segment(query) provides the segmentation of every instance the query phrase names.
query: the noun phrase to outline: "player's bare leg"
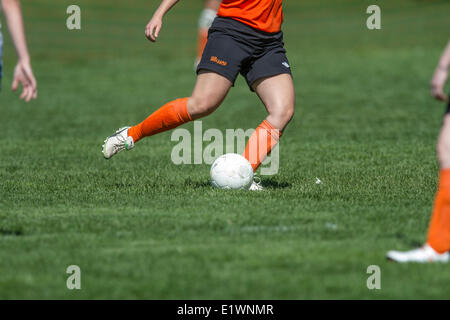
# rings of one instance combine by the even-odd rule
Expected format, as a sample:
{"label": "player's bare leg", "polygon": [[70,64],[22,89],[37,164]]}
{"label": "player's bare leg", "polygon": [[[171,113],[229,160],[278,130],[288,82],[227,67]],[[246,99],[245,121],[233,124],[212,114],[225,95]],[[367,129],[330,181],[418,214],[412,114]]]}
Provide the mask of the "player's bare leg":
{"label": "player's bare leg", "polygon": [[295,108],[295,93],[293,80],[291,75],[287,74],[281,74],[274,76],[261,79],[255,82],[252,86],[264,105],[268,113],[266,120],[277,129],[282,132],[293,117]]}
{"label": "player's bare leg", "polygon": [[[252,87],[257,94],[264,105],[268,113],[267,117],[256,129],[250,138],[245,151],[244,155],[250,162],[254,170],[256,170],[279,141],[283,131],[294,115],[295,103],[295,91],[291,74],[281,74],[257,80]],[[259,183],[254,182],[250,189],[253,190],[261,190],[262,188]]]}
{"label": "player's bare leg", "polygon": [[[439,183],[438,190],[435,199],[431,222],[429,227],[427,240],[424,246],[418,249],[403,252],[399,251],[389,251],[387,255],[388,259],[398,262],[449,262],[450,240],[450,103],[449,105],[443,123],[439,137],[437,147],[437,151],[440,168]],[[448,73],[450,66],[450,41],[441,57],[432,79],[431,84],[431,94],[436,100],[449,102],[449,98],[444,92],[445,84],[448,78]]]}
{"label": "player's bare leg", "polygon": [[450,238],[450,116],[448,113],[444,118],[443,125],[438,139],[437,150],[438,157],[441,169],[439,185],[435,200],[432,219],[429,228],[428,236],[425,245],[419,248],[408,251],[388,251],[387,258],[393,261],[402,263],[413,262],[421,263],[436,262],[449,262]]}
{"label": "player's bare leg", "polygon": [[192,119],[192,121],[210,114],[218,108],[225,98],[232,86],[231,81],[219,74],[205,70],[200,70],[193,92],[187,103],[188,112]]}
{"label": "player's bare leg", "polygon": [[106,139],[102,149],[103,156],[107,159],[124,150],[130,150],[134,148],[136,142],[145,137],[173,129],[185,123],[208,115],[214,111],[224,100],[232,85],[230,81],[224,77],[216,73],[204,70],[200,70],[192,95],[190,97],[175,100],[168,103],[157,110],[141,123],[132,127],[125,127],[120,129],[114,134]]}

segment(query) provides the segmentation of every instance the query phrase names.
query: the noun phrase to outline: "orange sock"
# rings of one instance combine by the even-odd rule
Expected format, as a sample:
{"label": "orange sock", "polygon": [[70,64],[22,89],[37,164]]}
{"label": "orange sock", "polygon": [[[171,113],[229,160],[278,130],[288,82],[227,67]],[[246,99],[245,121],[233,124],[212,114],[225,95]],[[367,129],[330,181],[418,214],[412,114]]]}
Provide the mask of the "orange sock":
{"label": "orange sock", "polygon": [[431,222],[429,227],[427,243],[437,252],[442,253],[450,251],[450,169],[443,169],[440,173],[439,185],[435,200]]}
{"label": "orange sock", "polygon": [[275,128],[265,119],[256,129],[251,136],[248,142],[243,156],[249,161],[252,166],[254,171],[256,171],[260,165],[270,153],[272,149],[276,146],[282,134],[279,130]]}
{"label": "orange sock", "polygon": [[149,136],[172,129],[192,120],[187,110],[187,104],[188,98],[182,98],[170,102],[163,106],[152,114],[140,124],[132,127],[128,130],[128,135],[132,137],[135,143],[144,137]]}
{"label": "orange sock", "polygon": [[207,42],[208,36],[208,29],[204,28],[200,28],[202,29],[199,29],[198,37],[197,52],[197,59],[200,60],[202,56],[203,52]]}

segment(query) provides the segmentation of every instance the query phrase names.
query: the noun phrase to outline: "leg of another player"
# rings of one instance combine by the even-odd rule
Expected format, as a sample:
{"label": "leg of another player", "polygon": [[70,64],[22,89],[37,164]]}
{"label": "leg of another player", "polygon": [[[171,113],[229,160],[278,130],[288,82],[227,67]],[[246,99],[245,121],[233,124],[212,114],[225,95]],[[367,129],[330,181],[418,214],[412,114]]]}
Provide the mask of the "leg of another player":
{"label": "leg of another player", "polygon": [[438,157],[441,170],[440,169],[439,185],[435,200],[432,218],[429,229],[427,242],[433,249],[439,253],[444,253],[450,250],[450,115],[446,114],[444,118],[443,125],[439,136],[437,148]]}
{"label": "leg of another player", "polygon": [[220,4],[220,0],[206,0],[204,8],[201,13],[199,18],[198,25],[198,37],[197,52],[196,67],[200,60],[207,41],[208,31],[212,23],[216,16],[216,14]]}
{"label": "leg of another player", "polygon": [[[426,244],[421,248],[404,252],[398,251],[390,251],[386,254],[388,259],[398,262],[449,262],[450,238],[450,115],[447,113],[444,118],[438,142],[437,150],[440,168],[439,183],[438,190],[435,199],[432,217],[430,225]],[[433,75],[431,83],[431,94],[436,100],[449,102],[449,98],[444,94],[444,89],[448,76],[448,72],[450,68],[450,41],[440,59]]]}
{"label": "leg of another player", "polygon": [[258,126],[248,141],[244,155],[251,164],[255,172],[260,165],[278,142],[283,131],[294,115],[295,103],[295,94],[292,76],[288,74],[281,74],[276,76],[260,79],[253,84],[253,88],[263,103],[267,110],[268,114],[267,118]]}
{"label": "leg of another player", "polygon": [[387,258],[396,262],[404,263],[411,262],[419,262],[423,263],[432,262],[449,262],[450,238],[450,115],[446,114],[444,118],[443,124],[438,141],[437,150],[440,167],[439,183],[437,192],[435,198],[432,216],[428,232],[426,244],[420,248],[408,251],[388,251]]}

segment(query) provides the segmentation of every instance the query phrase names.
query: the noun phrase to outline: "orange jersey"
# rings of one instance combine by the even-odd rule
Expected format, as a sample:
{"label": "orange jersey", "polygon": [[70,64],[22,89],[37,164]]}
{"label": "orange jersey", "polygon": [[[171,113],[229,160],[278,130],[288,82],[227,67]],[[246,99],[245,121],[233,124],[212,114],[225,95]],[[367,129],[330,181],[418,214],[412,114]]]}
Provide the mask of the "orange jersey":
{"label": "orange jersey", "polygon": [[282,0],[223,0],[218,11],[218,16],[231,18],[246,24],[254,28],[262,31],[271,33],[280,31],[283,20],[282,4]]}

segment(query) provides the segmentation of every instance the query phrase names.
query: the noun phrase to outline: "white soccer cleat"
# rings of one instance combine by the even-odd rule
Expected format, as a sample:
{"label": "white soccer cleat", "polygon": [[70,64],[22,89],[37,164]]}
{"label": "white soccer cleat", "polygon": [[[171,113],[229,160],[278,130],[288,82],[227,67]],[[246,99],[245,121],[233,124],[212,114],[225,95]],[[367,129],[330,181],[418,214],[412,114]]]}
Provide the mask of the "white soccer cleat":
{"label": "white soccer cleat", "polygon": [[447,252],[441,254],[435,251],[432,247],[426,244],[420,248],[415,249],[408,251],[389,251],[387,254],[387,258],[395,262],[402,263],[406,263],[411,262],[420,263],[441,262],[445,263],[449,261],[449,253]]}
{"label": "white soccer cleat", "polygon": [[116,131],[116,133],[106,139],[102,148],[102,152],[105,158],[109,159],[116,154],[124,150],[130,150],[134,148],[134,141],[132,137],[128,135],[128,129],[131,127],[123,127]]}

